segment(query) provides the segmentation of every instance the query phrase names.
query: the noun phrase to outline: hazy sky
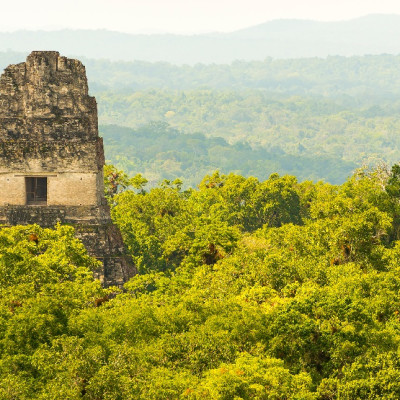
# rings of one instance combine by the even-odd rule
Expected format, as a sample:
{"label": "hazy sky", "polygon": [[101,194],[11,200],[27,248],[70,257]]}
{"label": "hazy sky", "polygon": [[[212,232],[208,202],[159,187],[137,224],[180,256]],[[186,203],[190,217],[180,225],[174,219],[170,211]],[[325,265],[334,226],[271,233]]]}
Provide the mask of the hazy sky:
{"label": "hazy sky", "polygon": [[232,31],[261,23],[272,19],[289,18],[327,20],[335,20],[348,19],[374,13],[387,13],[400,14],[400,0],[209,0],[66,0],[62,1],[48,0],[21,0],[3,2],[1,10],[1,30],[32,29],[55,29],[68,28],[105,29],[129,32],[150,32],[195,33],[214,31]]}

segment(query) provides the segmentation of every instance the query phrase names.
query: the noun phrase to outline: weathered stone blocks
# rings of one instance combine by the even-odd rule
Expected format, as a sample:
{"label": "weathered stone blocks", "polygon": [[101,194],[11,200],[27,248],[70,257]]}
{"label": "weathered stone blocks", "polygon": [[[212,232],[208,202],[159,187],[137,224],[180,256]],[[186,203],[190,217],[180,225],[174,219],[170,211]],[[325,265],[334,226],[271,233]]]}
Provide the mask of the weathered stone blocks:
{"label": "weathered stone blocks", "polygon": [[135,269],[126,253],[119,230],[112,223],[108,206],[104,197],[103,176],[104,154],[102,139],[98,137],[97,106],[95,98],[89,96],[85,68],[80,61],[62,57],[56,51],[32,52],[24,63],[8,66],[0,78],[0,223],[11,225],[36,223],[48,228],[58,223],[70,224],[75,227],[77,236],[82,240],[91,254],[103,262],[103,267],[96,274],[107,286],[114,284],[121,285],[135,274]]}

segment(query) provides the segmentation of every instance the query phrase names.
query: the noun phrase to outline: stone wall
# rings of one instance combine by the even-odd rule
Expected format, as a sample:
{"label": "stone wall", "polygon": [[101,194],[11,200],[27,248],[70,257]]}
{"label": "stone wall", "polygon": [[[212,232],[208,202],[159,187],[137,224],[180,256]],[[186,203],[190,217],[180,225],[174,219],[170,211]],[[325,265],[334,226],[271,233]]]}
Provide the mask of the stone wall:
{"label": "stone wall", "polygon": [[103,140],[99,137],[87,140],[70,140],[60,139],[56,141],[40,140],[25,140],[21,139],[9,140],[0,138],[0,173],[12,171],[19,172],[27,171],[46,172],[58,171],[71,172],[86,171],[97,172],[102,171],[104,160]]}
{"label": "stone wall", "polygon": [[101,202],[101,196],[98,190],[99,185],[98,180],[102,177],[97,174],[91,173],[76,172],[38,173],[21,174],[7,173],[0,174],[0,206],[13,205],[26,205],[26,188],[25,177],[47,177],[47,205],[50,206],[71,206],[76,205],[80,206],[97,205]]}
{"label": "stone wall", "polygon": [[[95,274],[106,285],[121,285],[136,273],[130,257],[126,253],[119,230],[112,223],[108,206],[104,197],[103,171],[104,155],[102,139],[98,137],[96,100],[89,96],[85,68],[81,62],[60,56],[58,52],[32,52],[24,63],[9,66],[0,78],[0,223],[5,225],[30,224],[36,223],[44,227],[51,227],[58,223],[74,225],[77,237],[83,241],[90,254],[102,261],[103,267]],[[37,177],[46,178],[47,196],[45,202],[32,203],[27,200],[26,183]]]}
{"label": "stone wall", "polygon": [[63,139],[55,141],[0,140],[0,206],[6,204],[22,205],[26,203],[25,186],[25,177],[35,176],[40,177],[48,177],[48,205],[101,205],[105,202],[103,192],[103,170],[104,160],[103,143],[101,137],[85,141],[81,140],[72,141]]}

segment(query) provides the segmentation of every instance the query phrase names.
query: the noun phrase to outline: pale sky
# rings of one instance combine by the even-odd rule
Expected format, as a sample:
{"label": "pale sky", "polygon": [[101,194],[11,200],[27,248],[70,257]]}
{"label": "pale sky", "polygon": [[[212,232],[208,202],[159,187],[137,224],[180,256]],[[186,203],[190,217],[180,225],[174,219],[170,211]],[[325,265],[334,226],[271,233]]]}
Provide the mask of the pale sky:
{"label": "pale sky", "polygon": [[322,20],[326,21],[350,19],[371,14],[400,14],[400,0],[66,0],[62,1],[50,0],[23,0],[13,1],[0,0],[2,4],[0,30],[5,31],[21,29],[60,29],[64,28],[81,29],[105,29],[117,31],[137,33],[183,33],[224,32],[233,31],[275,19],[288,18]]}

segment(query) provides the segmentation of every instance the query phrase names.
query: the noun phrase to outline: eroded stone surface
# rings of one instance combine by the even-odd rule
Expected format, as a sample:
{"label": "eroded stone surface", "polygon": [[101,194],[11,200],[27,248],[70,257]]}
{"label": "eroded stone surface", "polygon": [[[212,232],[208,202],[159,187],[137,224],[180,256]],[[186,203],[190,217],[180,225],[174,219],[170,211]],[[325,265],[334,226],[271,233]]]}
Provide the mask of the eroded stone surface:
{"label": "eroded stone surface", "polygon": [[[112,284],[121,285],[135,273],[135,269],[125,251],[120,232],[112,223],[108,206],[104,197],[103,176],[104,155],[102,139],[98,137],[97,106],[94,97],[89,96],[85,68],[80,61],[61,57],[58,52],[32,52],[24,63],[8,66],[0,78],[0,223],[11,225],[36,223],[48,228],[59,222],[73,225],[89,252],[103,262],[103,267],[96,275],[108,286]],[[45,204],[33,205],[27,199],[27,179],[46,178],[47,195]]]}
{"label": "eroded stone surface", "polygon": [[61,57],[58,52],[32,52],[27,58],[27,62],[7,67],[0,79],[0,138],[18,139],[26,137],[28,139],[40,138],[48,140],[65,138],[74,139],[94,137],[98,137],[97,118],[97,106],[95,98],[88,95],[88,87],[85,68],[80,61]]}

